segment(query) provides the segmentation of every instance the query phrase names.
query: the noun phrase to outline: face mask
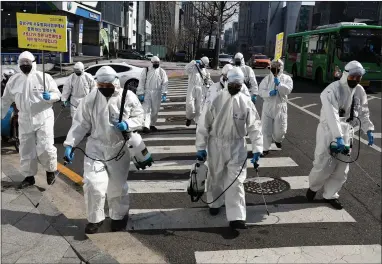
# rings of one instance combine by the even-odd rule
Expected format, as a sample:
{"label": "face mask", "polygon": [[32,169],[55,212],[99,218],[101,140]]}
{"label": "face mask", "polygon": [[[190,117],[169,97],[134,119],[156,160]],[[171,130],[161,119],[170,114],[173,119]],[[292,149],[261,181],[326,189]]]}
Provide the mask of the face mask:
{"label": "face mask", "polygon": [[98,88],[98,89],[104,96],[108,98],[112,96],[115,90],[115,88]]}
{"label": "face mask", "polygon": [[156,68],[154,69],[159,68],[159,64],[153,64],[153,68]]}
{"label": "face mask", "polygon": [[353,89],[354,88],[358,85],[358,81],[356,80],[347,80],[348,86]]}
{"label": "face mask", "polygon": [[75,72],[76,75],[79,76],[83,73],[81,72]]}
{"label": "face mask", "polygon": [[30,73],[32,69],[32,65],[21,65],[20,67],[21,71],[25,74],[29,74]]}
{"label": "face mask", "polygon": [[279,69],[275,68],[271,68],[271,69],[272,74],[276,75],[275,74],[280,72]]}
{"label": "face mask", "polygon": [[240,92],[241,88],[241,85],[235,84],[228,84],[228,92],[233,96]]}
{"label": "face mask", "polygon": [[236,66],[240,66],[241,64],[241,60],[235,60],[235,64]]}

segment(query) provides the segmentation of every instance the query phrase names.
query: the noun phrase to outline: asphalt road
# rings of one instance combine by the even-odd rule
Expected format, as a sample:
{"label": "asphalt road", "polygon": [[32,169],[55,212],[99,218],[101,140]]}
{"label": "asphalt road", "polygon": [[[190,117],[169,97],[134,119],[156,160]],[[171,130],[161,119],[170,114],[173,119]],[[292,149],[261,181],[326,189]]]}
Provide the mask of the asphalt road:
{"label": "asphalt road", "polygon": [[[188,179],[190,166],[181,166],[195,159],[195,151],[191,149],[194,144],[195,126],[190,129],[184,126],[184,115],[178,115],[179,110],[185,112],[185,80],[170,80],[169,96],[170,102],[165,104],[159,115],[159,132],[144,136],[145,142],[157,165],[151,169],[140,172],[131,172],[128,179],[132,190],[129,232],[147,246],[162,254],[172,263],[195,263],[196,259],[200,262],[242,262],[248,252],[232,251],[227,250],[312,246],[341,245],[364,245],[381,244],[381,189],[377,184],[381,184],[381,91],[369,95],[369,106],[372,120],[375,126],[375,149],[361,143],[359,158],[355,164],[351,164],[348,179],[340,193],[345,210],[336,211],[321,203],[321,193],[317,197],[317,203],[307,204],[305,198],[307,178],[312,167],[318,121],[314,115],[319,116],[321,105],[319,95],[323,89],[309,81],[295,80],[293,93],[289,96],[288,113],[288,132],[281,150],[271,151],[260,171],[260,176],[287,180],[291,188],[279,193],[265,196],[272,215],[266,216],[261,195],[247,193],[247,207],[256,206],[255,213],[248,213],[249,222],[256,224],[246,230],[235,232],[230,230],[224,216],[214,219],[209,216],[206,207],[202,202],[192,203],[185,190],[171,190],[172,185],[177,188],[176,182]],[[64,149],[62,145],[71,124],[69,109],[62,110],[57,103],[54,108],[56,116],[60,113],[55,126],[55,138],[59,160],[63,157]],[[83,155],[78,151],[75,155],[75,162],[68,167],[82,176],[83,170]],[[255,177],[255,171],[248,167],[248,178]],[[259,114],[263,110],[260,98],[256,104]],[[246,260],[250,263],[256,262],[248,256]],[[362,133],[361,138],[367,140],[367,136]],[[169,181],[163,185],[157,185],[165,180]],[[357,152],[358,140],[353,151]],[[204,251],[220,251],[216,254]],[[235,254],[242,256],[235,260]],[[265,71],[255,71],[259,75]],[[159,213],[152,209],[161,209]]]}

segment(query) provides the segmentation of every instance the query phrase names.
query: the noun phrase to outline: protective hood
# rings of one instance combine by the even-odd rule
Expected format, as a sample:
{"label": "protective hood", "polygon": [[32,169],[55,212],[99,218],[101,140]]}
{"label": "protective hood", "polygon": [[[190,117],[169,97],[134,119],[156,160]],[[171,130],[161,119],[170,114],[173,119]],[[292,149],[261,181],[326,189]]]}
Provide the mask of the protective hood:
{"label": "protective hood", "polygon": [[77,71],[84,72],[84,64],[81,62],[77,62],[74,66],[74,71]]}
{"label": "protective hood", "polygon": [[239,52],[240,53],[236,53],[236,55],[234,57],[234,61],[238,59],[240,59],[241,63],[240,67],[243,66],[245,66],[244,58],[243,54]]}
{"label": "protective hood", "polygon": [[28,74],[32,74],[36,72],[37,70],[37,66],[34,55],[28,51],[24,51],[19,55],[18,64],[18,68],[20,72],[22,72],[20,66],[20,60],[27,59],[31,61],[32,61],[32,69],[30,73]]}
{"label": "protective hood", "polygon": [[157,62],[158,62],[159,64],[160,60],[157,56],[153,56],[151,59],[151,61],[152,63]]}
{"label": "protective hood", "polygon": [[351,89],[348,85],[348,81],[347,81],[349,74],[348,72],[344,71],[342,74],[341,78],[340,79],[341,86],[346,89]]}
{"label": "protective hood", "polygon": [[[274,66],[278,67],[279,65],[279,71],[277,76],[281,76],[283,73],[284,68],[284,64],[282,60],[278,59],[279,60],[273,60],[271,63],[271,67]],[[271,75],[273,76],[273,74],[271,71],[270,74]]]}
{"label": "protective hood", "polygon": [[243,84],[244,82],[244,75],[241,69],[237,67],[234,68],[228,71],[227,75],[228,81],[228,83],[234,83]]}
{"label": "protective hood", "polygon": [[201,58],[201,60],[206,67],[209,65],[209,58],[205,56]]}

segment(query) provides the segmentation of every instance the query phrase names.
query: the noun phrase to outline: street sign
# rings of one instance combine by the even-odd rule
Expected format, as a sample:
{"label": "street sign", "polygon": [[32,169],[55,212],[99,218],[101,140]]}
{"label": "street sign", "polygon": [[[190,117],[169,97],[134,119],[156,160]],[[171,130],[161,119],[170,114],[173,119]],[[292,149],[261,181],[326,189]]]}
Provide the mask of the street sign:
{"label": "street sign", "polygon": [[276,38],[275,53],[274,60],[277,60],[281,58],[282,57],[283,41],[284,33],[282,32],[278,34],[277,33]]}
{"label": "street sign", "polygon": [[61,52],[67,52],[67,16],[46,15],[23,13],[17,13],[17,23],[18,43],[18,47],[21,48],[50,51]]}

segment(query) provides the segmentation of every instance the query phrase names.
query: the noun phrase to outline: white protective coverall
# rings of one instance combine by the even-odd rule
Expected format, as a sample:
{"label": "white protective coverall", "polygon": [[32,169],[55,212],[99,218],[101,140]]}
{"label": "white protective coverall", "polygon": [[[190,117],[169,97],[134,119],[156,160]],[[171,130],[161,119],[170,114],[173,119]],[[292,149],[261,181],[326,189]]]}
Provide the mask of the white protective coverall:
{"label": "white protective coverall", "polygon": [[[264,151],[269,151],[272,143],[272,137],[275,142],[281,143],[285,137],[287,129],[287,99],[293,88],[293,81],[291,77],[283,73],[283,62],[279,60],[277,61],[280,65],[280,70],[277,76],[280,82],[280,86],[276,86],[274,82],[274,75],[271,73],[262,80],[259,89],[259,94],[264,101],[263,104],[261,120],[262,120],[262,130],[264,141]],[[270,91],[275,89],[279,92],[274,96],[270,96]]]}
{"label": "white protective coverall", "polygon": [[256,97],[259,93],[259,89],[255,74],[252,68],[246,65],[245,64],[244,57],[242,53],[237,53],[234,58],[235,59],[240,59],[241,61],[240,69],[241,69],[244,75],[244,82],[248,88],[249,92],[250,90],[250,95],[256,95]]}
{"label": "white protective coverall", "polygon": [[[15,102],[16,106],[19,111],[18,116],[20,148],[19,146],[20,162],[20,171],[24,177],[36,176],[38,168],[38,161],[42,165],[47,172],[55,172],[57,169],[57,150],[54,144],[54,113],[52,107],[53,103],[59,101],[61,94],[57,87],[56,83],[50,75],[45,73],[45,91],[51,94],[50,100],[43,99],[42,95],[44,91],[43,80],[43,73],[36,70],[36,63],[32,62],[32,71],[27,75],[22,72],[17,73],[10,78],[6,86],[2,100],[2,119],[6,115],[10,105]],[[33,61],[35,60],[34,56],[27,51],[20,54],[19,60],[26,59]]]}
{"label": "white protective coverall", "polygon": [[[204,68],[201,69],[197,64],[195,59],[185,66],[185,70],[188,76],[188,84],[186,102],[186,119],[190,120],[194,119],[197,124],[201,112],[208,89],[205,85],[205,81],[210,81],[210,76],[206,69]],[[202,62],[206,65],[208,65],[207,61],[203,61],[203,57]],[[199,74],[198,67],[201,73],[202,73],[203,77]]]}
{"label": "white protective coverall", "polygon": [[[95,159],[106,160],[112,159],[105,162],[99,161],[95,161],[87,157],[84,160],[84,174],[83,185],[87,215],[89,223],[99,223],[105,219],[104,211],[105,195],[107,195],[109,210],[109,215],[112,220],[122,220],[129,210],[129,203],[127,179],[130,165],[130,153],[127,145],[123,146],[125,142],[121,132],[113,124],[118,123],[123,89],[120,86],[119,79],[114,82],[116,88],[114,94],[108,99],[104,96],[96,89],[92,90],[81,102],[73,119],[72,126],[68,133],[64,146],[77,146],[89,130],[92,134],[88,137],[85,151],[88,156]],[[143,124],[144,112],[142,107],[136,95],[131,91],[127,91],[122,121],[127,122],[130,131],[134,131],[141,128]],[[119,160],[113,159],[119,153],[122,147],[124,154]]]}
{"label": "white protective coverall", "polygon": [[[314,166],[311,171],[309,177],[309,185],[311,190],[315,192],[324,187],[323,197],[328,200],[333,199],[338,199],[340,190],[342,186],[346,181],[349,168],[349,164],[338,161],[330,156],[329,146],[332,141],[336,142],[336,138],[343,137],[343,131],[341,130],[339,112],[340,109],[345,110],[344,119],[350,118],[350,112],[353,95],[354,97],[354,116],[358,116],[361,121],[361,128],[365,133],[370,130],[374,130],[374,126],[370,120],[369,115],[368,100],[364,89],[361,85],[357,85],[353,90],[347,84],[348,73],[345,71],[340,80],[334,82],[327,86],[320,96],[322,104],[320,116],[320,122],[317,127]],[[346,71],[356,67],[363,67],[360,63],[352,61],[345,66]],[[346,161],[346,157],[340,154],[339,158]]]}
{"label": "white protective coverall", "polygon": [[155,69],[151,65],[148,70],[144,69],[141,74],[139,83],[136,94],[139,95],[144,95],[143,110],[144,108],[145,114],[144,127],[148,128],[151,126],[155,126],[158,117],[158,113],[160,109],[162,95],[167,94],[168,86],[168,78],[165,70],[160,67]]}
{"label": "white protective coverall", "polygon": [[77,108],[80,102],[92,89],[96,88],[96,83],[92,75],[88,73],[84,72],[84,66],[82,62],[77,62],[74,67],[75,71],[81,71],[82,73],[79,77],[74,73],[69,76],[66,82],[63,87],[61,99],[64,102],[70,99],[70,103],[71,117],[73,118]]}
{"label": "white protective coverall", "polygon": [[[252,149],[253,153],[262,152],[262,146],[263,142],[261,130],[261,121],[254,104],[252,103],[251,98],[240,92],[233,96],[229,93],[227,89],[223,89],[210,104],[206,105],[206,110],[203,127],[202,124],[198,124],[197,132],[196,147],[197,151],[207,149],[208,154],[207,158],[209,170],[207,180],[207,201],[211,202],[217,198],[235,179],[240,174],[238,178],[226,192],[215,202],[209,205],[212,208],[219,208],[225,204],[227,221],[246,220],[246,213],[245,194],[243,182],[245,181],[247,172],[246,170],[247,150],[245,136],[248,134],[252,144]],[[228,73],[228,82],[230,82],[230,74],[235,78],[239,75],[243,83],[243,73],[235,68]]]}

